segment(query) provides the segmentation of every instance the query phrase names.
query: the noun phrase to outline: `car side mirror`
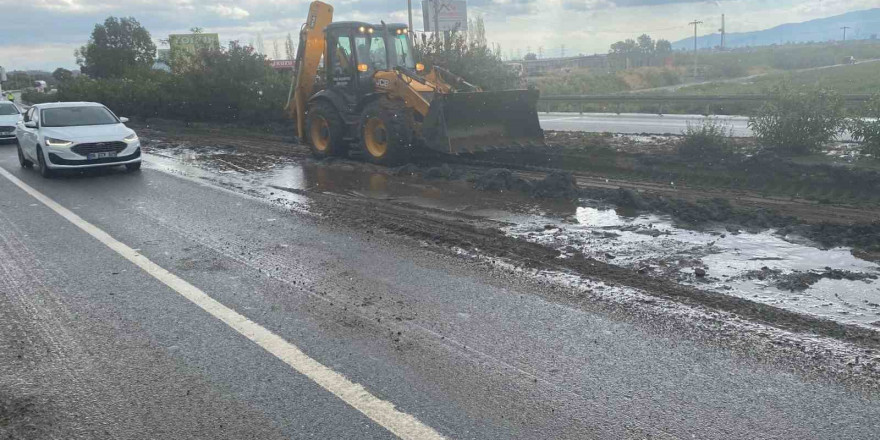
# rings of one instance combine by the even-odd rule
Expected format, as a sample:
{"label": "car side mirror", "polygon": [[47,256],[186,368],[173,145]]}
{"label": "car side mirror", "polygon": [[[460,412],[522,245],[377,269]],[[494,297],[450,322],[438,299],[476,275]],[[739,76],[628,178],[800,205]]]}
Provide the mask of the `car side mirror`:
{"label": "car side mirror", "polygon": [[34,128],[34,129],[38,128],[37,125],[36,121],[27,121],[23,124],[28,128]]}
{"label": "car side mirror", "polygon": [[119,118],[120,123],[125,123],[129,122],[129,118],[123,117],[119,117]]}

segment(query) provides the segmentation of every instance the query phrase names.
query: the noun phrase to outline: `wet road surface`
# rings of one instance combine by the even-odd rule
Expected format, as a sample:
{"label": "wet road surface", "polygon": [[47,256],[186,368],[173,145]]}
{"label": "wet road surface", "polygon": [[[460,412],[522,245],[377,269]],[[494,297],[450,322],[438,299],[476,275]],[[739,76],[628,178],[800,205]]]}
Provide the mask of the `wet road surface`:
{"label": "wet road surface", "polygon": [[[666,115],[644,114],[586,114],[580,115],[576,113],[539,113],[540,126],[546,130],[602,132],[634,134],[669,134],[678,135],[687,129],[688,123],[697,126],[708,118],[700,115]],[[748,137],[753,135],[748,126],[748,118],[740,116],[719,116],[711,118],[732,130],[733,137]]]}
{"label": "wet road surface", "polygon": [[[657,331],[658,326],[584,307],[575,308],[547,300],[542,286],[433,251],[407,239],[328,225],[318,219],[229,191],[148,168],[133,175],[118,170],[44,180],[35,171],[19,169],[12,145],[0,146],[0,166],[31,187],[212,298],[301,349],[308,356],[449,438],[874,438],[880,427],[880,405],[874,398],[833,383],[810,379],[738,351],[700,342],[699,338]],[[0,175],[0,406],[10,422],[0,428],[25,438],[395,438],[382,422],[368,417],[185,298]]]}

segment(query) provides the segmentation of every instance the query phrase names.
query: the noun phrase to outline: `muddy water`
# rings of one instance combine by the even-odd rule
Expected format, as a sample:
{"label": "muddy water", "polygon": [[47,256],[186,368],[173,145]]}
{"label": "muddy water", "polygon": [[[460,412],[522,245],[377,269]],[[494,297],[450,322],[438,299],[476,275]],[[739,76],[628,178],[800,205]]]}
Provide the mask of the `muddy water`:
{"label": "muddy water", "polygon": [[[823,272],[829,268],[880,276],[880,266],[854,257],[846,248],[822,250],[797,237],[779,237],[772,231],[750,233],[719,228],[697,231],[678,228],[666,216],[642,215],[602,208],[588,199],[577,203],[534,200],[516,192],[494,193],[474,190],[467,180],[426,179],[408,175],[395,175],[388,169],[341,162],[330,164],[282,162],[259,171],[223,166],[215,167],[198,155],[180,155],[175,158],[147,155],[149,167],[206,181],[308,211],[308,200],[297,191],[323,191],[372,198],[471,215],[493,221],[509,235],[560,249],[564,255],[577,251],[596,259],[633,269],[635,277],[640,273],[670,278],[705,289],[742,297],[843,322],[880,326],[880,281],[856,281],[823,279],[801,291],[782,290],[776,286],[777,277],[797,272]],[[697,268],[706,272],[704,276],[697,276]]]}
{"label": "muddy water", "polygon": [[[830,268],[871,275],[880,275],[880,265],[855,258],[847,248],[823,250],[798,237],[780,237],[772,231],[753,233],[726,230],[721,228],[696,231],[677,228],[668,217],[651,215],[633,216],[622,215],[614,210],[583,206],[577,209],[574,215],[566,219],[530,218],[519,215],[510,216],[507,220],[516,224],[505,229],[509,234],[569,252],[579,251],[596,259],[631,268],[639,272],[670,277],[702,288],[850,323],[867,324],[880,322],[880,282],[868,279],[858,281],[823,279],[802,291],[777,288],[776,279],[794,273],[824,273]],[[698,270],[706,271],[704,276],[698,276]]]}

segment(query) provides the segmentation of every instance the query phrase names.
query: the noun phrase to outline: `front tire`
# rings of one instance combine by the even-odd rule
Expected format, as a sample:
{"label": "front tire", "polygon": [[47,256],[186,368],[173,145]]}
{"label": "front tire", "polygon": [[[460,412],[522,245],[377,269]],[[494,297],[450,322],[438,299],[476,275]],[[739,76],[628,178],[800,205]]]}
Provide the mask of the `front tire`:
{"label": "front tire", "polygon": [[317,101],[310,104],[307,117],[307,134],[310,147],[312,153],[315,157],[322,158],[333,156],[342,156],[346,154],[347,146],[343,138],[344,134],[344,122],[335,108],[329,103],[325,101]]}
{"label": "front tire", "polygon": [[138,172],[141,168],[141,162],[138,162],[134,163],[130,163],[125,165],[126,168],[128,172]]}
{"label": "front tire", "polygon": [[23,168],[28,168],[26,169],[32,168],[34,164],[29,160],[25,158],[22,150],[20,144],[16,141],[17,152],[20,165]]}
{"label": "front tire", "polygon": [[47,166],[44,156],[43,152],[40,146],[37,146],[37,157],[41,176],[45,178],[52,178],[54,174],[52,170]]}
{"label": "front tire", "polygon": [[412,112],[403,103],[391,100],[383,97],[368,105],[362,113],[360,125],[360,146],[368,161],[378,165],[391,166],[402,164],[409,160],[413,146],[412,138],[413,128]]}

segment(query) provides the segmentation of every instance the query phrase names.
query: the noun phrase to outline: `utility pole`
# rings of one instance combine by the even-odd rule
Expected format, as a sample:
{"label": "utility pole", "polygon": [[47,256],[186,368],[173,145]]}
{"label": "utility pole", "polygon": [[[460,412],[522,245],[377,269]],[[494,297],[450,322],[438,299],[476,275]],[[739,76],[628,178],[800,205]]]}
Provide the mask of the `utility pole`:
{"label": "utility pole", "polygon": [[694,78],[697,78],[698,63],[697,56],[698,58],[697,51],[697,29],[698,25],[704,22],[696,20],[688,24],[694,26]]}
{"label": "utility pole", "polygon": [[439,0],[433,0],[434,6],[434,27],[435,35],[438,41],[440,41],[439,17],[440,7]]}
{"label": "utility pole", "polygon": [[725,32],[726,34],[725,25],[725,14],[722,14],[721,23],[722,23],[720,31],[721,33],[721,45],[720,47],[723,52],[725,45]]}
{"label": "utility pole", "polygon": [[413,25],[412,4],[412,0],[407,0],[408,20],[408,27],[410,35],[413,35]]}
{"label": "utility pole", "polygon": [[848,26],[844,26],[840,28],[843,30],[843,41],[846,42],[846,33],[848,29],[850,29],[852,28]]}

